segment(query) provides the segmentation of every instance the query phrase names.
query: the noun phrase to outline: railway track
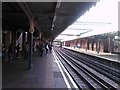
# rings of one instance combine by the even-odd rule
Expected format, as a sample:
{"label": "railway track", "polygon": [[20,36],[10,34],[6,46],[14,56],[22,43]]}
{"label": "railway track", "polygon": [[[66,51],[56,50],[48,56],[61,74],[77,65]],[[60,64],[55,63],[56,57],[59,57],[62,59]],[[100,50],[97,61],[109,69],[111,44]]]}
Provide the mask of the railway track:
{"label": "railway track", "polygon": [[95,62],[95,58],[94,61],[92,58],[92,60],[87,56],[83,55],[85,56],[81,55],[77,54],[79,53],[74,53],[70,52],[72,51],[66,50],[65,51],[69,56],[71,53],[74,54],[70,56],[74,58],[77,60],[78,60],[83,63],[97,71],[98,71],[104,75],[105,75],[109,78],[110,78],[116,82],[120,84],[120,71],[119,71],[107,66],[96,61]]}
{"label": "railway track", "polygon": [[120,72],[111,68],[101,64],[97,62],[92,62],[95,60],[89,60],[89,58],[87,57],[83,57],[79,55],[68,50],[67,50],[60,48],[54,48],[54,52],[55,51],[57,56],[61,61],[72,77],[78,86],[81,90],[120,90]]}

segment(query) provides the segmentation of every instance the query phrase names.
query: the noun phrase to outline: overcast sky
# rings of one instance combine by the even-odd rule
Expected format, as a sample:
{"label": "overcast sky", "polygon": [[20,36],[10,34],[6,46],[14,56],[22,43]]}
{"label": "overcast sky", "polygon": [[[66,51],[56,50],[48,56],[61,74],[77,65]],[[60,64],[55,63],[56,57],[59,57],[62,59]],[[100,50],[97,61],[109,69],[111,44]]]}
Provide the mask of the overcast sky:
{"label": "overcast sky", "polygon": [[[69,40],[77,38],[89,36],[98,34],[105,33],[109,32],[118,31],[118,1],[120,1],[120,0],[101,0],[96,4],[95,8],[94,6],[90,8],[90,10],[88,11],[83,15],[75,21],[75,23],[70,26],[64,31],[60,34],[70,34],[70,35],[72,34],[77,35],[81,34],[80,36],[70,36],[60,35],[55,39],[63,39],[63,41],[65,40]],[[83,32],[85,34],[82,34]]]}

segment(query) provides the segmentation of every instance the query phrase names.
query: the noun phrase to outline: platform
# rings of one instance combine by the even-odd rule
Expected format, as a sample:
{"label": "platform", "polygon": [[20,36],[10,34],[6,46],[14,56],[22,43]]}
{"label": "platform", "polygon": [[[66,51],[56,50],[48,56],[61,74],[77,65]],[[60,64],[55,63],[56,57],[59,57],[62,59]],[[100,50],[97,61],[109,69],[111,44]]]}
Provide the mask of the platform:
{"label": "platform", "polygon": [[86,52],[86,50],[81,48],[79,49],[80,48],[67,47],[64,46],[63,48],[65,48],[79,52],[80,52],[94,56],[98,57],[109,60],[114,61],[120,63],[120,59],[119,61],[120,55],[119,54],[105,53],[101,52],[97,53],[96,51],[87,50]]}
{"label": "platform", "polygon": [[18,59],[19,60],[14,60],[12,64],[11,64],[7,62],[3,64],[3,68],[2,69],[3,73],[2,74],[3,78],[2,82],[3,82],[2,84],[3,88],[67,88],[62,75],[53,56],[53,54],[49,54],[47,55],[45,54],[41,57],[36,56],[38,57],[33,57],[32,64],[33,62],[33,66],[31,70],[27,70],[28,60]]}

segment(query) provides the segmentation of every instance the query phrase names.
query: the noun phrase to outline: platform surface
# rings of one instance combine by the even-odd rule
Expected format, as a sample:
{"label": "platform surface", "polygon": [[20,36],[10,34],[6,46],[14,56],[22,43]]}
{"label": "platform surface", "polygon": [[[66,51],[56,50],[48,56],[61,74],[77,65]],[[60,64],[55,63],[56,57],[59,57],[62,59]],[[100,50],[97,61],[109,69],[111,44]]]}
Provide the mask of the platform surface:
{"label": "platform surface", "polygon": [[51,54],[45,55],[45,53],[42,57],[38,56],[37,57],[33,57],[32,62],[32,66],[33,66],[31,70],[29,70],[27,69],[28,65],[28,60],[20,59],[18,59],[14,60],[12,64],[8,63],[9,62],[4,62],[2,68],[2,87],[5,88],[66,88],[66,85],[64,81],[61,73],[57,65],[53,56],[53,54]]}
{"label": "platform surface", "polygon": [[102,52],[97,53],[96,51],[87,50],[87,52],[85,49],[79,48],[81,49],[77,48],[67,47],[62,47],[65,48],[77,51],[78,52],[80,52],[91,55],[102,58],[113,61],[120,63],[120,58],[119,60],[120,56],[119,54],[106,53]]}

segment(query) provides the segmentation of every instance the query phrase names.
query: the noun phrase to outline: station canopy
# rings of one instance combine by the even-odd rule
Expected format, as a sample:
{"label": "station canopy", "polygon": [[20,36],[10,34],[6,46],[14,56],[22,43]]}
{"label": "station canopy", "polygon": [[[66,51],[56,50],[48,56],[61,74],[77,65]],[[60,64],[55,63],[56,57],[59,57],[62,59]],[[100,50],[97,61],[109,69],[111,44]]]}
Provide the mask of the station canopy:
{"label": "station canopy", "polygon": [[117,32],[118,30],[118,4],[119,0],[100,0],[96,5],[91,7],[86,13],[78,18],[72,25],[68,26],[69,27],[65,29],[67,30],[65,30],[60,34],[56,37],[56,41],[57,40],[65,41],[74,39],[78,38],[89,37],[89,36],[101,34],[106,33]]}
{"label": "station canopy", "polygon": [[[93,6],[96,5],[96,2],[64,2],[60,1],[56,2],[30,2],[26,2],[23,0],[15,0],[18,2],[9,2],[11,0],[3,0],[2,5],[2,24],[3,30],[12,30],[24,32],[24,31],[29,32],[30,24],[30,23],[29,19],[31,18],[34,20],[35,28],[34,36],[39,36],[39,33],[41,33],[42,37],[48,38],[52,40],[53,40],[62,32],[76,20],[81,16]],[[4,2],[4,1],[8,1],[8,2]],[[88,0],[84,0],[86,1]],[[24,2],[21,2],[22,1]]]}

